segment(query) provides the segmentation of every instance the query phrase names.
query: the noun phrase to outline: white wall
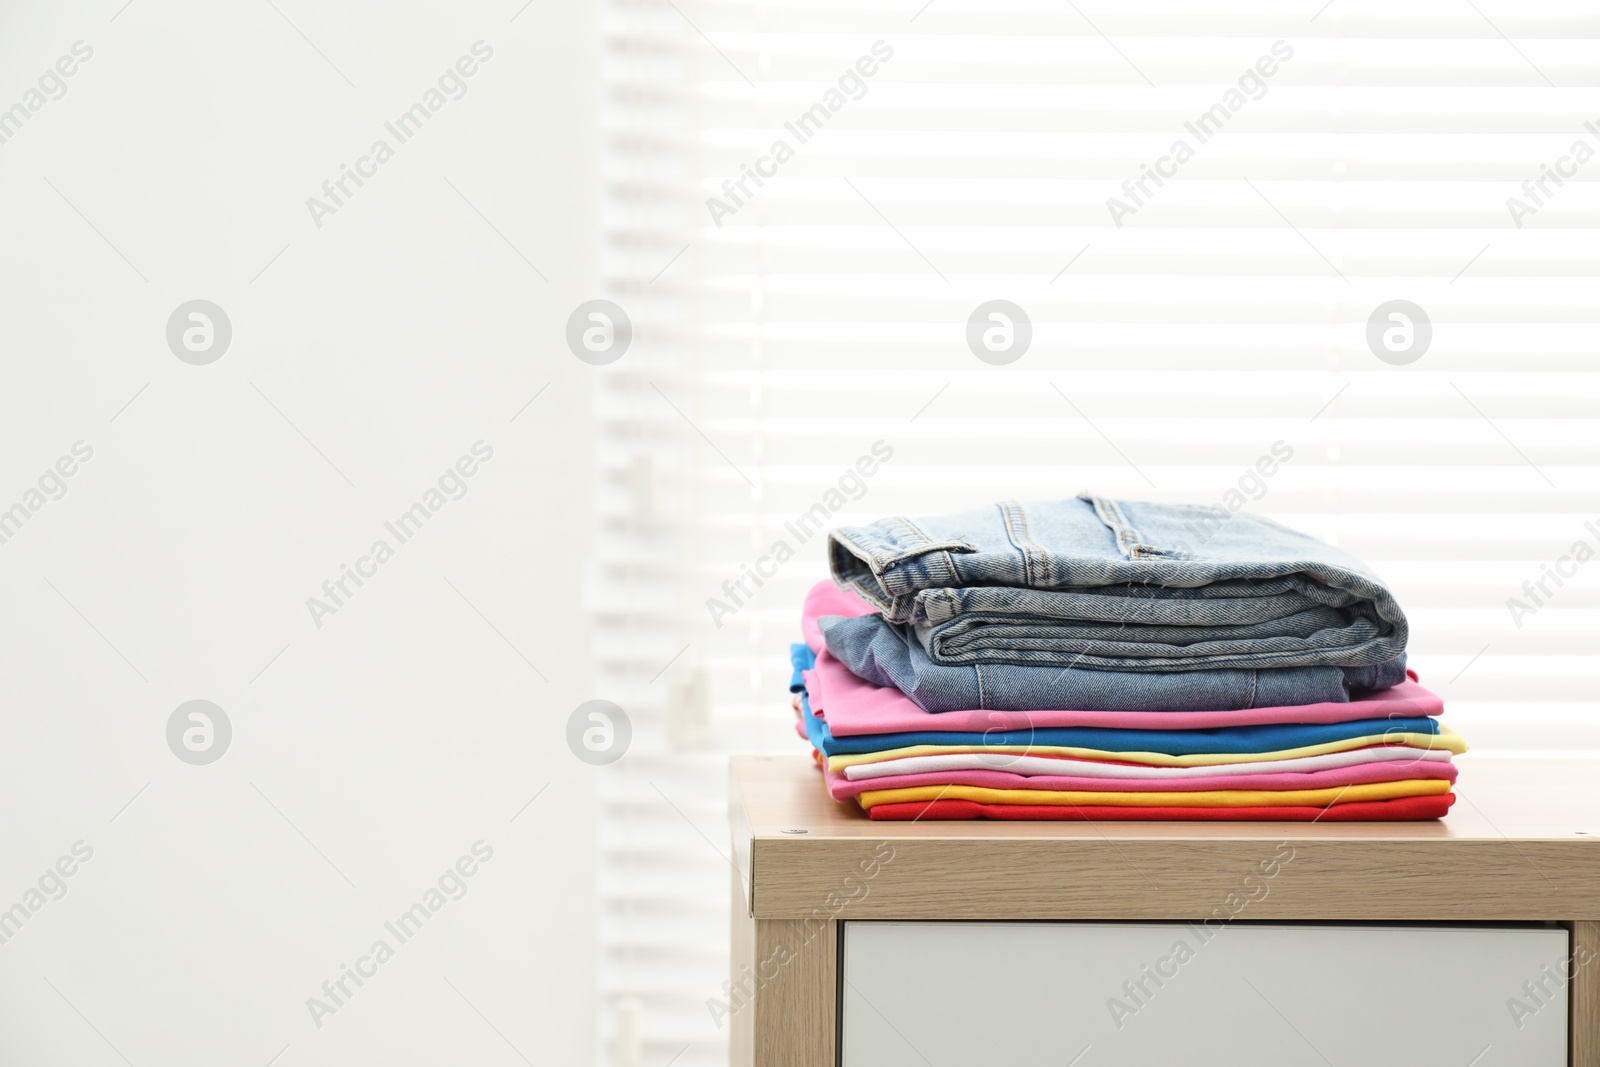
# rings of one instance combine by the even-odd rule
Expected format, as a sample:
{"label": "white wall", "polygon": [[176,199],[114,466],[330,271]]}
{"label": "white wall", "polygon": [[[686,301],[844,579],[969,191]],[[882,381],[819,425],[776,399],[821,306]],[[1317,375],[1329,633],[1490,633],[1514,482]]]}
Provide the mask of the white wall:
{"label": "white wall", "polygon": [[[94,853],[0,948],[0,1062],[98,1064],[347,1064],[520,1063],[584,1063],[593,1052],[592,775],[564,746],[566,715],[590,695],[587,636],[577,617],[590,528],[591,374],[562,345],[567,314],[594,291],[596,17],[590,4],[344,2],[103,0],[84,5],[7,4],[0,13],[0,108],[10,108],[78,40],[94,52],[0,149],[0,510],[17,502],[80,439],[94,454],[0,546],[0,909],[40,902],[28,890],[80,840]],[[195,297],[216,302],[232,321],[232,345],[209,366],[180,362],[164,338],[168,315]],[[189,766],[168,749],[167,720],[180,703],[199,698],[225,709],[234,737],[217,763]],[[494,456],[403,546],[383,529],[480,439]],[[384,129],[480,39],[494,54],[406,145]],[[480,839],[494,854],[406,945],[384,929]],[[396,155],[318,228],[305,201],[382,136]],[[384,937],[397,951],[337,1012],[314,1025],[306,1000]],[[396,554],[317,627],[306,600],[383,537]]]}

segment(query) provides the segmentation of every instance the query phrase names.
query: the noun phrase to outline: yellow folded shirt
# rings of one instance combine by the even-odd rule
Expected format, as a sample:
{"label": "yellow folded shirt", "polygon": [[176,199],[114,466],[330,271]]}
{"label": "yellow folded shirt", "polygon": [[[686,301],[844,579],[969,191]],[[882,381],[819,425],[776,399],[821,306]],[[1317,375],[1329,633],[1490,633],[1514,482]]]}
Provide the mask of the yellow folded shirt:
{"label": "yellow folded shirt", "polygon": [[911,756],[980,752],[1007,753],[1017,755],[1060,756],[1090,760],[1135,763],[1157,766],[1206,766],[1287,759],[1344,751],[1381,744],[1402,745],[1425,749],[1444,749],[1458,755],[1468,750],[1464,739],[1448,727],[1442,726],[1439,734],[1404,733],[1376,734],[1287,749],[1255,753],[1205,753],[1178,755],[1148,752],[1118,752],[1085,748],[1037,745],[1012,747],[961,745],[918,745],[869,753],[837,755],[828,758],[828,770],[841,772],[845,767]]}
{"label": "yellow folded shirt", "polygon": [[962,785],[917,787],[863,791],[857,798],[861,806],[868,809],[881,803],[931,801],[939,799],[964,800],[993,804],[1120,806],[1140,807],[1147,806],[1232,807],[1277,806],[1325,807],[1338,803],[1385,800],[1450,792],[1451,782],[1443,780],[1408,780],[1304,790],[1233,790],[1174,792],[1063,791],[998,789]]}

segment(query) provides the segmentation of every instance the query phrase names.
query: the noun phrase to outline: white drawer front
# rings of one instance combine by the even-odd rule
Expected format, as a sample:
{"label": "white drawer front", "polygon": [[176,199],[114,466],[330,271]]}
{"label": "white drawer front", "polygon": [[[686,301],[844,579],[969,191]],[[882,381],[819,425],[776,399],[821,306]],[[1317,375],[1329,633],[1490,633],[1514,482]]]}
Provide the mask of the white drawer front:
{"label": "white drawer front", "polygon": [[1013,1067],[1256,1067],[1562,1067],[1566,1064],[1568,935],[1560,928],[1235,924],[1210,930],[1178,924],[846,922],[844,940],[842,1015],[843,1067],[964,1067],[997,1063]]}

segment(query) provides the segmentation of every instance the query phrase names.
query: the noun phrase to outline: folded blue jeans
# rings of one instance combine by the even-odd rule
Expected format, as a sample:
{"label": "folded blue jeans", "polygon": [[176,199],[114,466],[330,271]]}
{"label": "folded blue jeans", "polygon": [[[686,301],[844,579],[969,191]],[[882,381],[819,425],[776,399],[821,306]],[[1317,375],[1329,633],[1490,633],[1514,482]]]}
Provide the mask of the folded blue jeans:
{"label": "folded blue jeans", "polygon": [[1014,748],[1019,756],[1037,747],[1056,746],[1128,752],[1154,752],[1170,754],[1257,754],[1369,736],[1390,736],[1396,732],[1439,735],[1439,720],[1427,716],[1386,718],[1322,724],[1272,724],[1184,730],[1138,730],[1096,727],[1042,727],[1024,730],[969,732],[920,732],[834,737],[826,721],[812,712],[807,691],[801,689],[802,721],[811,745],[825,756],[875,753],[914,746],[967,746],[993,752]]}
{"label": "folded blue jeans", "polygon": [[1314,666],[1265,669],[1227,668],[1157,673],[985,663],[952,666],[935,663],[905,625],[887,622],[880,614],[855,617],[825,616],[817,620],[830,653],[856,676],[875,684],[897,688],[927,712],[942,712],[978,709],[1016,711],[1055,709],[1094,711],[1220,711],[1349,702],[1351,689],[1382,689],[1406,681],[1404,655],[1377,665],[1358,667]]}
{"label": "folded blue jeans", "polygon": [[1392,593],[1363,563],[1338,549],[1271,520],[1194,506],[1126,502],[1089,496],[1023,505],[1012,501],[968,513],[915,520],[898,516],[830,533],[829,556],[833,579],[880,609],[886,621],[902,625],[934,665],[1040,667],[1135,674],[1312,667],[1385,668],[1402,676],[1408,624]]}

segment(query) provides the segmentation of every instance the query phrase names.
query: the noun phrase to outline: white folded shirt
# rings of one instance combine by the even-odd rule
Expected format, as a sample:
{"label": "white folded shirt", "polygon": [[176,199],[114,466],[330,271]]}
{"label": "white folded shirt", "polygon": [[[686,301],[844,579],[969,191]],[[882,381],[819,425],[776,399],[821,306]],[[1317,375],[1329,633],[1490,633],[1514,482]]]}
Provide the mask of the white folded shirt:
{"label": "white folded shirt", "polygon": [[915,756],[847,766],[843,771],[848,781],[903,775],[960,770],[996,770],[1024,776],[1046,775],[1127,779],[1176,779],[1230,775],[1306,772],[1379,761],[1449,762],[1452,754],[1446,749],[1424,749],[1408,746],[1383,746],[1287,759],[1182,767],[1113,765],[1080,759],[1028,756],[1000,751]]}

